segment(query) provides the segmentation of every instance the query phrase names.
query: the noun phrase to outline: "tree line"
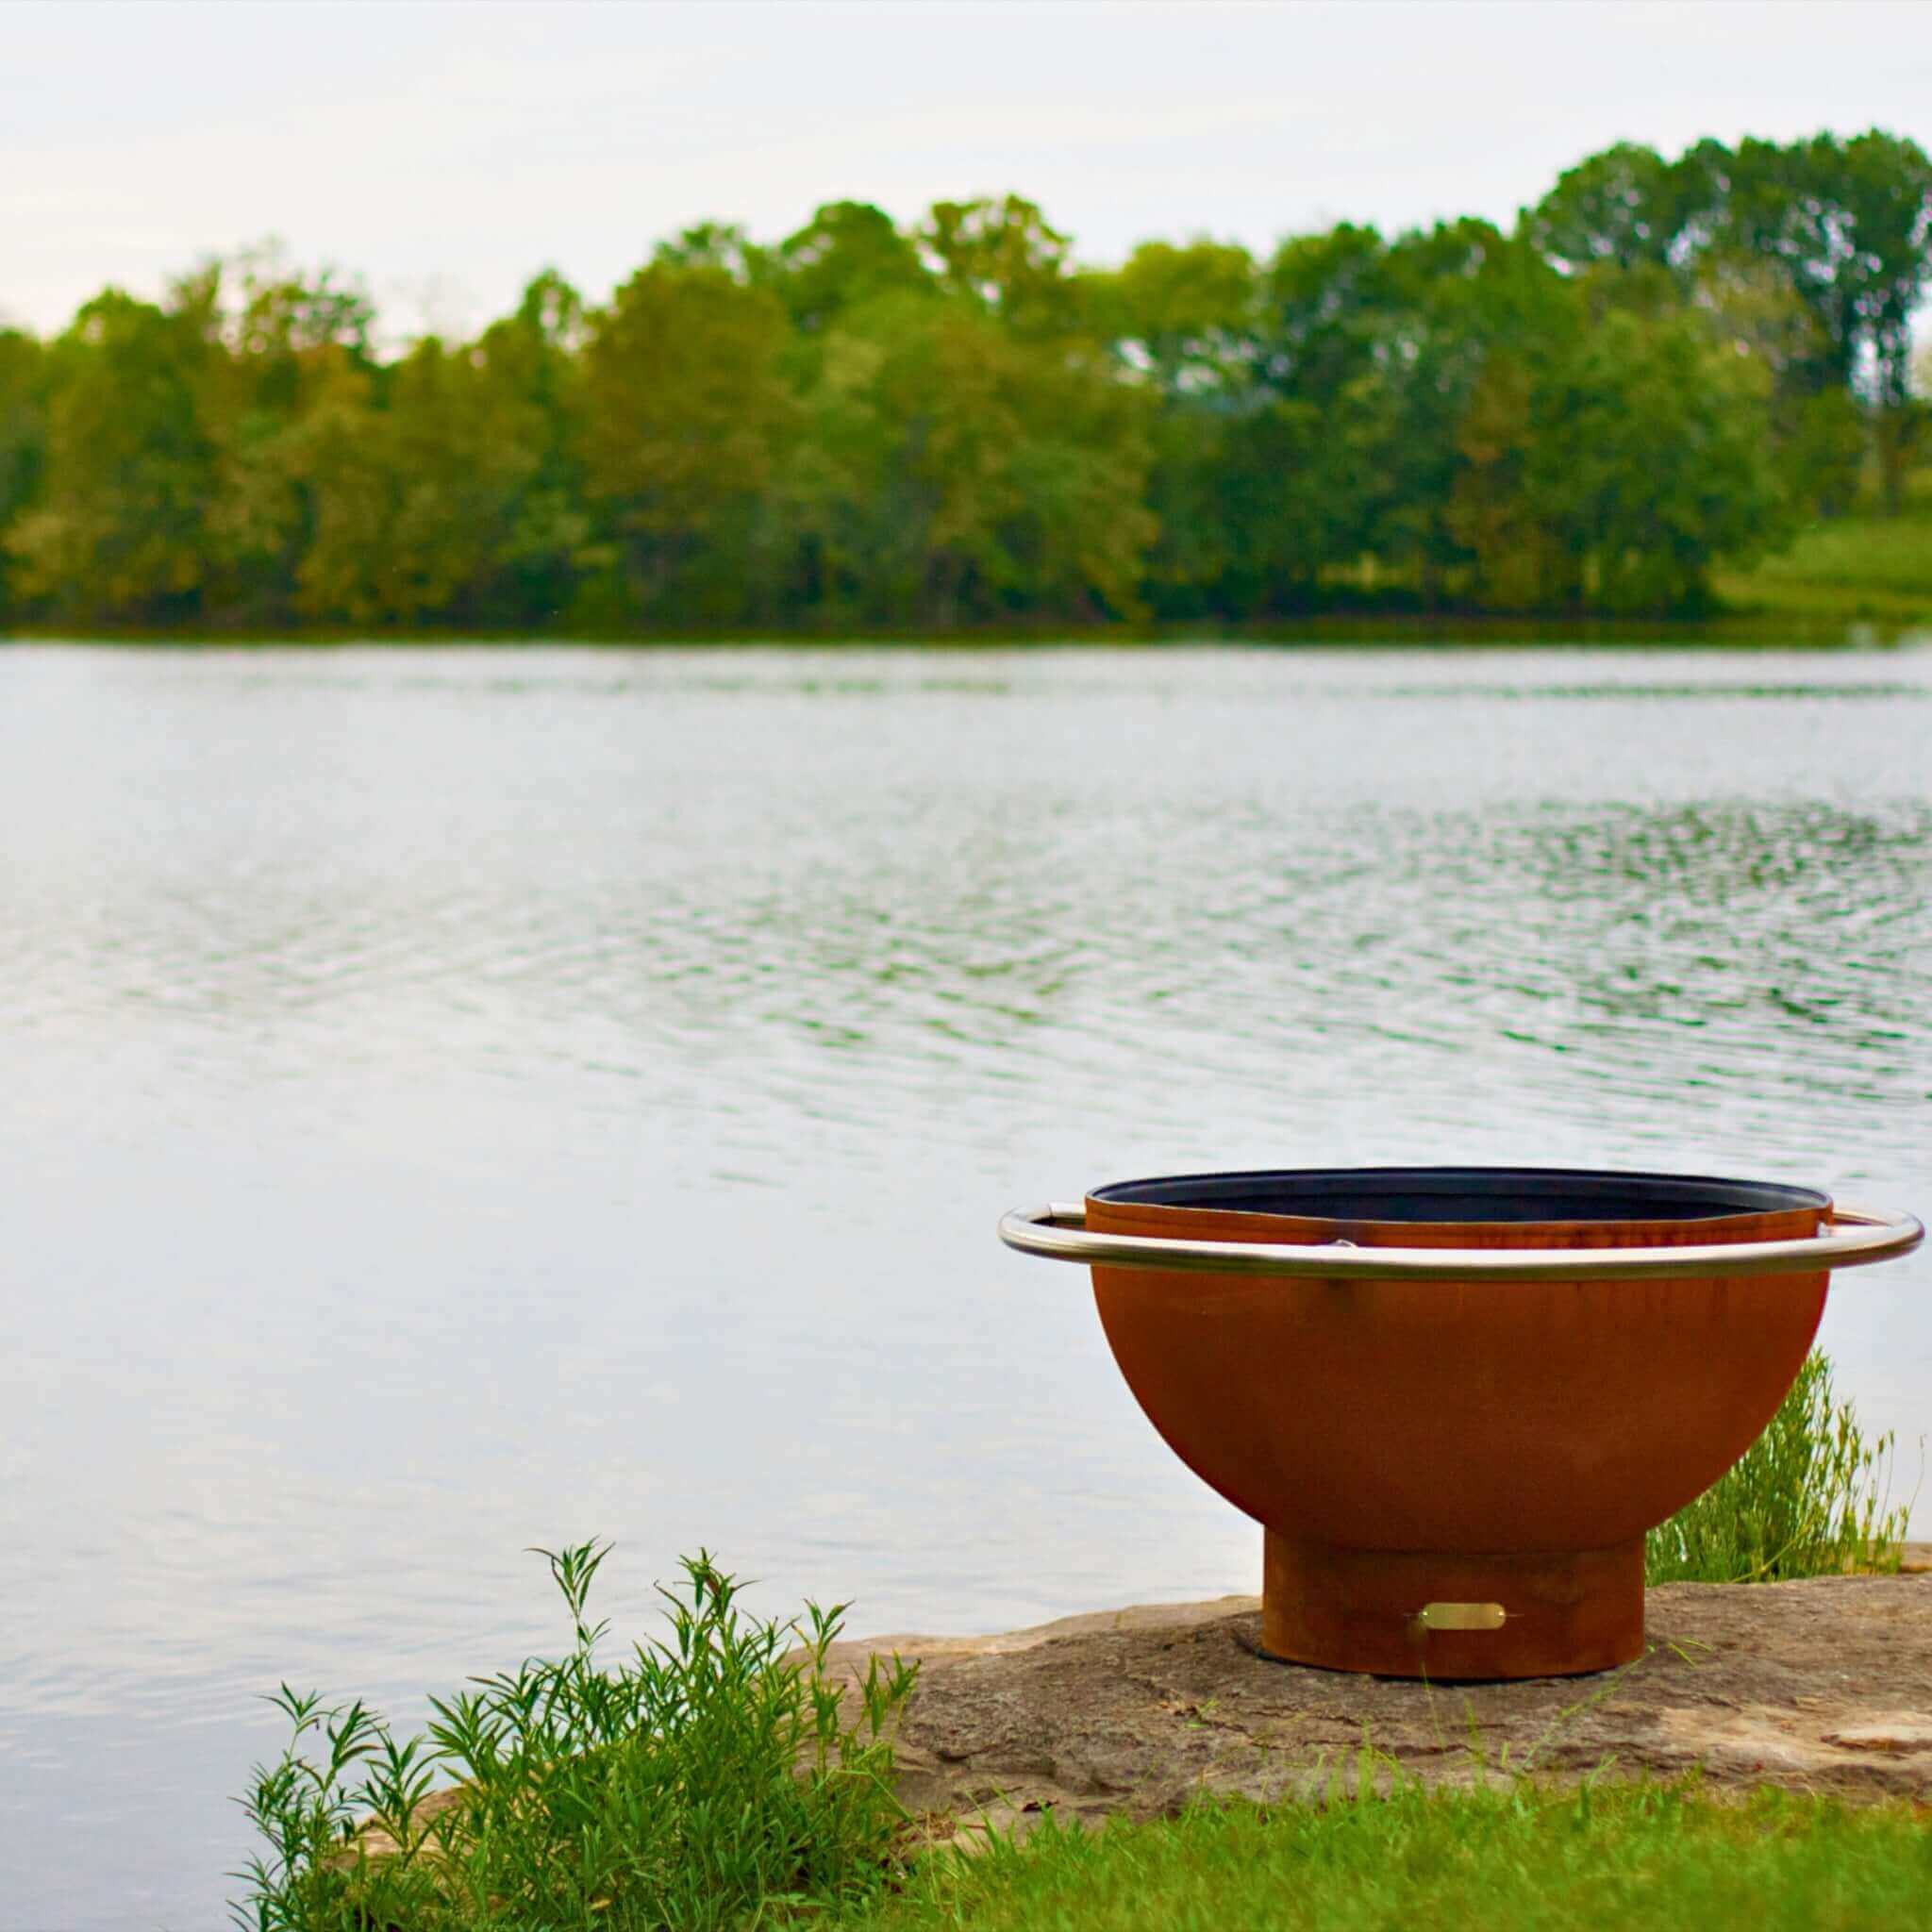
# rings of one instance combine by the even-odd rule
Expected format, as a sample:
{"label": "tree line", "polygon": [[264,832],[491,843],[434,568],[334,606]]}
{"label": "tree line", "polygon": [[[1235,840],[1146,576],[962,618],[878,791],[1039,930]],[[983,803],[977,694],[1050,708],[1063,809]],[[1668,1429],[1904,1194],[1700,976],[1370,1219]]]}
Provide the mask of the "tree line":
{"label": "tree line", "polygon": [[1713,566],[1777,546],[1803,522],[1898,496],[1927,416],[1910,383],[1911,323],[1932,272],[1932,164],[1914,142],[1875,131],[1849,139],[1700,143],[1675,158],[1621,144],[1573,167],[1509,231],[1474,218],[1390,236],[1355,224],[1289,239],[1265,258],[1215,240],[1144,242],[1117,267],[1083,268],[1038,208],[1019,197],[939,204],[910,227],[862,203],[833,203],[778,242],[704,224],[665,243],[600,307],[548,272],[472,341],[425,337],[385,356],[366,292],[336,273],[295,273],[268,251],[203,265],[155,304],[108,289],[52,340],[0,330],[0,621],[257,629],[427,626],[595,633],[1264,620],[1349,601],[1507,611],[1671,611],[1705,605]]}

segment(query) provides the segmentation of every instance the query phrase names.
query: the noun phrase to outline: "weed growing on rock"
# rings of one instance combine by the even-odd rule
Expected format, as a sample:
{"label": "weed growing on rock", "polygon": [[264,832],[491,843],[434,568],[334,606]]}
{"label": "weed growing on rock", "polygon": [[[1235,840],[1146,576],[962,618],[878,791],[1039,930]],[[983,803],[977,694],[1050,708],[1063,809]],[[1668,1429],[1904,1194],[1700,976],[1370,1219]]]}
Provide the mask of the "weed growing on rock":
{"label": "weed growing on rock", "polygon": [[1910,1508],[1888,1508],[1893,1438],[1890,1432],[1868,1443],[1858,1427],[1851,1402],[1835,1402],[1829,1361],[1814,1350],[1767,1428],[1741,1458],[1708,1491],[1648,1535],[1645,1579],[1652,1585],[1672,1581],[1750,1582],[1841,1574],[1854,1570],[1896,1570]]}
{"label": "weed growing on rock", "polygon": [[572,1618],[573,1646],[559,1661],[531,1660],[433,1705],[427,1734],[401,1740],[361,1702],[333,1707],[285,1688],[274,1698],[294,1733],[281,1759],[257,1769],[242,1804],[266,1845],[239,1874],[249,1890],[232,1907],[236,1924],[254,1932],[544,1932],[553,1927],[711,1929],[779,1902],[852,1903],[880,1884],[903,1813],[891,1793],[889,1724],[911,1690],[913,1666],[872,1660],[852,1712],[824,1667],[845,1607],[808,1606],[802,1621],[758,1622],[737,1607],[738,1583],[703,1554],[684,1560],[682,1585],[665,1590],[670,1632],[608,1668],[595,1655],[608,1626],[588,1622],[587,1596],[608,1547],[587,1543],[544,1555]]}

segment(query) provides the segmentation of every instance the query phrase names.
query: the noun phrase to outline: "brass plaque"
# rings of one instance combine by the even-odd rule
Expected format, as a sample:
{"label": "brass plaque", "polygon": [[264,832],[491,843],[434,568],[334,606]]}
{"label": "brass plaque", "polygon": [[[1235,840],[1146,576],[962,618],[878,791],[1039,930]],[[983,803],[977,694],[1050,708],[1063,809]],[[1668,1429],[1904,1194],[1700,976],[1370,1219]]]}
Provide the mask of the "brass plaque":
{"label": "brass plaque", "polygon": [[1417,1615],[1415,1622],[1426,1630],[1491,1631],[1502,1628],[1507,1616],[1503,1606],[1496,1603],[1471,1603],[1438,1602],[1425,1605]]}

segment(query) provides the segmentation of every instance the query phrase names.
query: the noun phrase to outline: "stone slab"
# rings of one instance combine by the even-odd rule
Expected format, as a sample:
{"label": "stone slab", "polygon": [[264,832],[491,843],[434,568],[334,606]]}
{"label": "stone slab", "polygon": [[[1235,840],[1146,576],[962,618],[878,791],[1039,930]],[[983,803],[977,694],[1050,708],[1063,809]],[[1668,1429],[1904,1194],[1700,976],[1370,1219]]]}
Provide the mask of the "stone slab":
{"label": "stone slab", "polygon": [[1610,1775],[1702,1774],[1715,1791],[1766,1785],[1860,1798],[1903,1797],[1932,1805],[1932,1578],[1923,1544],[1908,1551],[1908,1573],[1745,1586],[1667,1585],[1647,1594],[1647,1655],[1631,1666],[1597,1676],[1444,1687],[1278,1664],[1258,1655],[1259,1599],[1241,1597],[1096,1612],[991,1638],[902,1636],[841,1642],[832,1666],[855,1674],[874,1653],[919,1658],[921,1678],[896,1735],[901,1797],[914,1811],[1004,1824],[1052,1806],[1064,1818],[1165,1815],[1204,1790],[1276,1801],[1318,1795],[1337,1774],[1353,1783],[1363,1744],[1424,1782],[1467,1784],[1524,1770],[1567,1779],[1607,1767]]}

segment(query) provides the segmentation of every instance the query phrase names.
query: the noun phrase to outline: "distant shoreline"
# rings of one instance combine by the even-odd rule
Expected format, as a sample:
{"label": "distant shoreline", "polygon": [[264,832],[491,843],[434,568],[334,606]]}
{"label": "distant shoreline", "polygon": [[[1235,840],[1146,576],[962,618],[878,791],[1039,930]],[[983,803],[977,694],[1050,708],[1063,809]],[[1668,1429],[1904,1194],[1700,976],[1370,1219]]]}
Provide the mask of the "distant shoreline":
{"label": "distant shoreline", "polygon": [[705,647],[832,650],[845,648],[965,652],[1011,648],[1341,647],[1432,649],[1502,647],[1705,647],[1746,650],[1816,650],[1900,649],[1932,643],[1932,609],[1919,615],[1835,615],[1746,610],[1696,618],[1539,617],[1351,610],[1245,625],[1112,625],[976,627],[918,632],[896,628],[594,631],[469,628],[147,626],[29,624],[0,626],[0,648],[19,644],[142,648],[301,649],[468,647],[473,648],[644,650]]}

